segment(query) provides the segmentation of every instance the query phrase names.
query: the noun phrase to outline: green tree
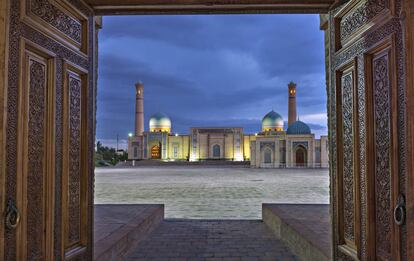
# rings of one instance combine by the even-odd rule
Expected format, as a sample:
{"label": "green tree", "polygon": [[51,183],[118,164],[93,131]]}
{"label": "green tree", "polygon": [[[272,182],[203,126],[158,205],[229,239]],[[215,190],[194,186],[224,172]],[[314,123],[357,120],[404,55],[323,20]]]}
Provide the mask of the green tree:
{"label": "green tree", "polygon": [[97,140],[96,146],[95,161],[95,165],[98,166],[105,166],[109,164],[111,165],[115,165],[119,162],[122,161],[127,160],[128,156],[129,155],[125,152],[119,155],[115,149],[105,146],[103,146],[101,142]]}

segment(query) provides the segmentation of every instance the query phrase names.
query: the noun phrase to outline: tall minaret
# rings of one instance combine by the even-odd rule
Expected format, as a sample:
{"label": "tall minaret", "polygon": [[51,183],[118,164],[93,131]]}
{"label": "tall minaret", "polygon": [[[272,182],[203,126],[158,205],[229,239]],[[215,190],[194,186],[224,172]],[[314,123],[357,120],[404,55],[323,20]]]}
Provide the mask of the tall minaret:
{"label": "tall minaret", "polygon": [[288,101],[288,126],[289,126],[296,121],[297,116],[296,107],[296,85],[295,83],[291,81],[288,85],[289,98]]}
{"label": "tall minaret", "polygon": [[143,97],[144,86],[142,82],[139,82],[135,84],[136,90],[136,105],[135,124],[135,136],[142,136],[144,131],[144,102]]}

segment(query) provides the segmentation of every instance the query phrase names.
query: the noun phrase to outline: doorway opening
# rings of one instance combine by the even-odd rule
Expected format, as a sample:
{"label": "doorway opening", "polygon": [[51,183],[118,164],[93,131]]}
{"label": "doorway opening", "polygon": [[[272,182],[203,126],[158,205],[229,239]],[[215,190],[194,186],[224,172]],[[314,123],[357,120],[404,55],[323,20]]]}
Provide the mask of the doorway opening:
{"label": "doorway opening", "polygon": [[[221,187],[219,182],[211,191],[218,198],[233,198],[223,206],[221,200],[212,199],[210,205],[203,202],[212,195],[207,189],[199,189],[196,194],[195,185],[179,199],[180,203],[174,202],[174,196],[166,195],[153,201],[148,183],[138,190],[128,186],[118,189],[107,181],[102,186],[96,186],[96,203],[167,203],[166,216],[176,218],[204,217],[209,218],[262,218],[260,199],[249,206],[256,210],[226,211],[235,203],[238,207],[242,202],[238,190],[244,190],[250,180],[270,181],[264,198],[274,198],[278,187],[277,180],[271,180],[271,173],[286,173],[293,183],[297,179],[301,182],[300,173],[308,173],[318,182],[308,187],[308,194],[315,190],[322,196],[313,199],[293,196],[295,189],[288,195],[277,195],[274,202],[305,203],[329,203],[328,156],[329,152],[326,121],[326,108],[324,34],[319,29],[319,15],[240,15],[214,16],[154,16],[104,17],[104,26],[100,34],[99,56],[98,117],[97,140],[113,146],[115,140],[110,137],[121,136],[116,146],[128,154],[128,160],[119,162],[119,166],[130,167],[131,175],[146,175],[148,165],[159,166],[159,180],[183,179],[174,168],[185,168],[182,172],[203,185],[211,178],[227,183],[239,179],[246,183],[239,188]],[[247,173],[250,178],[234,176],[228,166]],[[290,39],[298,39],[295,44],[273,36],[280,34]],[[287,68],[295,59],[304,61],[303,65]],[[189,198],[198,211],[188,211]],[[204,167],[217,164],[215,174]],[[304,49],[302,42],[313,42],[312,46]],[[252,37],[262,40],[255,42],[247,42]],[[96,178],[100,180],[100,169],[96,169]],[[276,25],[286,23],[295,29]],[[150,182],[159,183],[153,174]],[[254,191],[247,191],[245,196],[252,196]],[[201,168],[199,175],[194,176],[197,168]],[[122,102],[129,106],[117,106]],[[171,29],[175,31],[175,35],[170,34]],[[204,173],[207,180],[201,180]]]}
{"label": "doorway opening", "polygon": [[160,159],[161,157],[161,146],[159,145],[154,145],[151,149],[151,158],[154,159]]}
{"label": "doorway opening", "polygon": [[295,156],[295,160],[297,168],[298,167],[306,167],[307,160],[306,155],[307,157],[307,153],[306,148],[305,148],[302,146],[298,146],[296,149]]}
{"label": "doorway opening", "polygon": [[[262,221],[262,203],[284,202],[288,203],[329,204],[328,147],[326,116],[326,106],[323,32],[319,30],[319,16],[276,15],[272,16],[230,16],[180,16],[104,18],[104,26],[101,32],[98,101],[98,134],[105,129],[118,128],[115,133],[131,133],[122,146],[128,153],[128,161],[119,163],[123,171],[112,168],[96,170],[95,204],[165,204],[165,219],[186,219],[183,230],[191,223],[203,227],[204,223],[192,223],[199,219],[220,219],[234,222],[239,219]],[[313,42],[316,46],[312,50],[294,51],[303,45],[298,39],[297,47],[276,37],[263,37],[272,33]],[[293,30],[277,26],[278,21],[291,24],[298,29],[309,23],[305,32],[295,34]],[[112,107],[120,93],[130,106],[118,107],[121,112],[116,114]],[[100,115],[112,113],[118,124],[100,121]],[[305,145],[314,148],[315,157],[308,166]],[[295,59],[308,61],[292,70],[285,67]],[[264,39],[257,42],[246,41],[253,37]],[[125,50],[116,54],[111,50]],[[310,193],[321,196],[309,197]],[[278,192],[287,188],[286,193]],[[126,119],[122,123],[120,115]],[[258,229],[253,224],[251,230]],[[171,30],[178,33],[170,35]],[[249,227],[248,223],[239,225]]]}

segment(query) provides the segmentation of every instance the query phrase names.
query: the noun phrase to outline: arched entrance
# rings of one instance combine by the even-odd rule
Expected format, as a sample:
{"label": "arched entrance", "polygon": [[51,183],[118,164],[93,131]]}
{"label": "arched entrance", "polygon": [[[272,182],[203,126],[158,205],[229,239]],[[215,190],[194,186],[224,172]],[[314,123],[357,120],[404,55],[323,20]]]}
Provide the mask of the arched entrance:
{"label": "arched entrance", "polygon": [[216,145],[213,146],[213,157],[216,158],[220,158],[221,151],[220,146],[216,144]]}
{"label": "arched entrance", "polygon": [[298,146],[295,153],[295,163],[297,167],[305,167],[306,165],[307,160],[306,157],[306,149],[304,147],[300,146]]}
{"label": "arched entrance", "polygon": [[272,150],[269,148],[265,148],[264,153],[264,158],[263,156],[264,162],[265,164],[269,164],[272,163]]}
{"label": "arched entrance", "polygon": [[161,147],[158,145],[154,145],[156,146],[151,147],[151,158],[154,159],[161,159]]}

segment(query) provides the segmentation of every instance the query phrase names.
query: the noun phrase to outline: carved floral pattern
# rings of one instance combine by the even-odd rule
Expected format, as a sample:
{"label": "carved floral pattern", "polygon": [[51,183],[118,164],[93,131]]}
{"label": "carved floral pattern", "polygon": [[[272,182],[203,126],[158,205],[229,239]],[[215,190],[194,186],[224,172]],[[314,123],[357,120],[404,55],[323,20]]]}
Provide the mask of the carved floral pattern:
{"label": "carved floral pattern", "polygon": [[[54,259],[59,260],[66,249],[62,249],[63,245],[61,241],[63,229],[62,219],[61,184],[63,152],[63,93],[62,89],[63,83],[63,60],[68,61],[88,71],[88,103],[93,105],[96,97],[95,83],[96,63],[93,58],[95,37],[89,37],[85,47],[91,50],[86,57],[77,53],[69,46],[50,37],[22,21],[20,13],[22,2],[27,1],[27,6],[30,10],[30,3],[26,0],[11,0],[9,4],[9,15],[8,20],[9,24],[8,45],[9,49],[8,62],[6,99],[7,103],[7,120],[5,137],[5,154],[6,196],[14,199],[18,196],[16,188],[17,180],[17,140],[19,111],[17,109],[20,93],[19,80],[20,59],[20,46],[22,37],[56,55],[55,72],[56,104],[55,141],[56,156],[55,188],[55,206],[54,235],[55,242],[54,249]],[[88,193],[88,229],[84,232],[87,239],[86,249],[72,260],[92,260],[92,234],[93,222],[92,218],[93,208],[93,188],[89,188]],[[93,35],[94,26],[93,11],[81,0],[65,0],[86,16],[88,34]],[[4,252],[5,260],[15,260],[17,251],[15,230],[6,230],[4,234],[6,245]],[[88,126],[89,148],[93,148],[95,129],[94,106],[92,105],[88,109]],[[93,149],[88,149],[87,175],[89,184],[93,184]],[[61,2],[61,0],[52,1],[48,2]],[[43,257],[35,260],[44,260]]]}
{"label": "carved floral pattern", "polygon": [[[358,77],[357,99],[358,103],[358,125],[359,155],[359,169],[357,170],[359,174],[359,183],[360,195],[366,195],[367,191],[366,180],[366,171],[365,167],[366,157],[366,122],[365,115],[366,101],[365,92],[366,94],[365,85],[365,69],[364,64],[365,56],[362,54],[357,57]],[[361,242],[366,242],[366,234],[363,232],[367,230],[366,229],[367,212],[366,203],[366,197],[361,196],[359,200],[361,206],[360,211],[360,230]],[[360,244],[360,250],[362,254],[366,253],[366,244]]]}
{"label": "carved floral pattern", "polygon": [[[329,50],[332,63],[330,74],[328,107],[330,112],[328,116],[330,131],[329,129],[330,143],[330,166],[335,166],[337,154],[336,147],[336,109],[335,105],[336,90],[335,77],[332,77],[338,69],[357,57],[358,57],[358,91],[359,131],[360,135],[359,140],[360,153],[359,158],[360,162],[359,175],[361,184],[360,185],[361,221],[360,238],[361,242],[360,247],[361,260],[366,260],[369,258],[367,248],[368,215],[366,198],[367,194],[366,173],[365,171],[366,167],[366,124],[365,119],[366,115],[365,86],[365,53],[386,38],[394,35],[396,40],[395,42],[397,78],[398,102],[398,147],[400,193],[404,193],[405,189],[406,171],[405,166],[406,158],[406,127],[405,118],[406,110],[405,106],[404,65],[404,50],[401,21],[397,16],[387,21],[379,27],[367,33],[364,37],[357,40],[347,47],[339,50],[335,50],[335,36],[339,33],[334,26],[330,27],[329,35],[330,39]],[[339,260],[353,260],[340,252],[338,248],[334,248],[333,256]],[[406,226],[400,227],[401,235],[401,245],[405,245],[407,234]],[[337,180],[336,168],[330,168],[331,180],[331,184],[336,184]],[[337,209],[336,201],[337,197],[334,187],[331,194],[332,199],[331,202],[333,209]],[[334,20],[341,8],[339,7],[330,13],[330,24],[334,24]],[[336,219],[337,217],[334,210],[332,219],[333,225],[333,233],[338,234]],[[395,14],[399,14],[399,10],[401,10],[401,0],[395,0]],[[401,248],[401,257],[407,257],[406,248]],[[336,238],[334,242],[336,245],[341,244],[340,239]]]}
{"label": "carved floral pattern", "polygon": [[70,244],[79,242],[80,238],[81,216],[80,196],[81,191],[80,176],[82,175],[81,170],[81,80],[71,75],[69,76],[70,114],[69,123],[70,127],[69,134],[70,143],[69,150],[69,203],[69,229],[68,240]]}
{"label": "carved floral pattern", "polygon": [[43,211],[44,195],[43,197],[44,187],[44,177],[45,173],[44,166],[45,138],[45,101],[46,79],[46,68],[44,64],[34,60],[30,60],[29,67],[29,108],[28,137],[28,157],[27,188],[28,202],[30,202],[27,206],[27,250],[28,260],[41,260],[45,258],[42,251],[44,228],[44,215]]}
{"label": "carved floral pattern", "polygon": [[342,97],[343,131],[343,196],[344,200],[343,204],[344,220],[344,237],[349,240],[354,241],[354,202],[354,172],[353,168],[354,164],[354,142],[353,123],[354,125],[353,116],[353,77],[352,72],[345,74],[342,78]]}
{"label": "carved floral pattern", "polygon": [[341,41],[345,40],[351,36],[353,32],[360,28],[386,8],[388,5],[388,0],[367,0],[364,4],[360,6],[353,12],[347,16],[342,19],[340,23],[340,31]]}
{"label": "carved floral pattern", "polygon": [[66,35],[73,40],[80,44],[82,39],[82,26],[80,22],[69,16],[62,11],[47,0],[28,0],[30,3],[30,11],[37,16],[58,30]]}
{"label": "carved floral pattern", "polygon": [[375,59],[373,63],[374,112],[375,122],[375,187],[376,209],[376,247],[377,255],[387,260],[391,260],[391,224],[392,220],[391,205],[391,162],[390,155],[391,151],[390,112],[390,91],[388,67],[388,56],[384,55]]}

